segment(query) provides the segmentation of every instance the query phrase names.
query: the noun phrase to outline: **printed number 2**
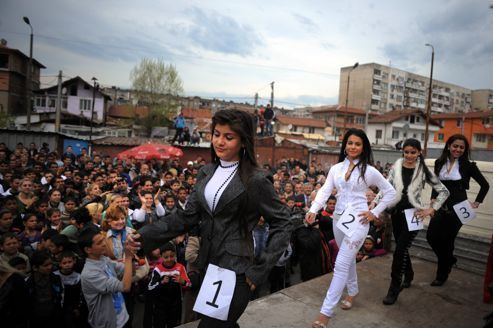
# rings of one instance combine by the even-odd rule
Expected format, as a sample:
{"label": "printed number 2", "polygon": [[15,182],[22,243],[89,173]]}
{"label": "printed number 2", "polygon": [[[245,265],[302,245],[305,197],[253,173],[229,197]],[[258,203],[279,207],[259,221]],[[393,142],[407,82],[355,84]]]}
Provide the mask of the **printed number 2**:
{"label": "printed number 2", "polygon": [[419,225],[420,221],[419,223],[419,220],[416,215],[413,215],[413,217],[411,221],[411,223],[416,223],[414,224]]}
{"label": "printed number 2", "polygon": [[355,221],[355,216],[351,214],[348,215],[353,218],[352,219],[352,220],[345,222],[342,223],[342,224],[346,229],[350,229],[349,228],[347,225]]}
{"label": "printed number 2", "polygon": [[218,286],[213,299],[212,302],[207,301],[206,304],[216,308],[220,307],[216,304],[216,302],[217,298],[222,285],[222,280],[221,280],[214,282],[213,285],[218,285]]}
{"label": "printed number 2", "polygon": [[464,219],[466,219],[470,217],[470,214],[465,207],[461,207],[459,210],[463,212],[461,213]]}

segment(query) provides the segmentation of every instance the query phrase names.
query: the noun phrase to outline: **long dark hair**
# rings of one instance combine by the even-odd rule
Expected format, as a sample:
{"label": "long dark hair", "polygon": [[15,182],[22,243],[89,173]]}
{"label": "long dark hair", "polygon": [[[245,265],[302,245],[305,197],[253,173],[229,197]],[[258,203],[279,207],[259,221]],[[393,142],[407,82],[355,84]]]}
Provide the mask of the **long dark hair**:
{"label": "long dark hair", "polygon": [[[217,124],[222,125],[228,125],[231,129],[233,131],[240,136],[242,146],[239,152],[239,174],[242,181],[245,185],[247,184],[252,172],[258,168],[254,149],[255,143],[255,127],[253,115],[245,111],[234,109],[227,109],[225,110],[220,110],[215,113],[212,119],[211,133],[214,134],[214,130]],[[211,156],[212,162],[218,164],[220,160],[216,153],[211,142]]]}
{"label": "long dark hair", "polygon": [[367,165],[373,165],[373,156],[370,143],[368,138],[363,130],[359,129],[351,128],[345,133],[342,143],[338,162],[344,161],[346,157],[346,153],[345,149],[349,138],[352,134],[362,139],[363,143],[363,150],[359,158],[359,162],[355,167],[359,166],[360,170],[360,176],[366,184],[365,176]]}
{"label": "long dark hair", "polygon": [[[416,168],[418,173],[422,170],[424,172],[427,182],[431,182],[433,175],[429,169],[425,164],[424,156],[423,155],[421,151],[422,151],[421,144],[419,140],[412,138],[410,138],[405,140],[402,146],[402,151],[404,152],[405,147],[409,147],[408,146],[412,147],[416,149],[420,152],[419,159],[420,159],[418,167]],[[418,175],[418,174],[415,175],[416,179]]]}
{"label": "long dark hair", "polygon": [[[239,165],[238,172],[241,180],[247,189],[249,188],[249,180],[253,172],[260,169],[257,163],[254,149],[255,143],[255,131],[256,127],[253,115],[245,111],[235,109],[217,110],[212,119],[211,131],[213,136],[216,125],[228,125],[234,132],[240,136],[242,146],[239,152]],[[244,214],[247,212],[248,198],[248,193],[244,193],[236,215],[239,219],[239,227],[247,240],[249,235],[248,230],[248,223]],[[217,164],[221,161],[215,152],[212,142],[211,145],[211,156],[212,162]]]}
{"label": "long dark hair", "polygon": [[451,156],[450,149],[451,144],[457,140],[462,140],[465,145],[464,154],[458,159],[459,163],[470,162],[470,147],[469,143],[467,139],[464,135],[460,134],[455,134],[449,137],[440,156],[436,161],[435,169],[435,173],[438,177],[440,171],[443,166]]}

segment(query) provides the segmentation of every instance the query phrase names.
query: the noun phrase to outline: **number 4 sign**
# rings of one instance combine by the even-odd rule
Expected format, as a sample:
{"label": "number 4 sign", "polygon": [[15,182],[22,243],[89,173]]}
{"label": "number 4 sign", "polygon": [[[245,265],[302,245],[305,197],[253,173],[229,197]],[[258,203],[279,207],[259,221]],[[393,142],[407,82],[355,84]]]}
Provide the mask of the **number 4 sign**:
{"label": "number 4 sign", "polygon": [[405,215],[408,227],[408,230],[411,231],[422,230],[423,228],[423,220],[420,220],[415,214],[416,209],[413,208],[404,210]]}
{"label": "number 4 sign", "polygon": [[236,272],[222,268],[212,264],[209,264],[201,287],[194,306],[193,310],[210,317],[225,321],[227,320],[236,282]]}
{"label": "number 4 sign", "polygon": [[462,223],[462,224],[466,224],[472,220],[476,217],[476,214],[473,209],[469,201],[467,200],[464,201],[454,205],[453,207],[456,214]]}

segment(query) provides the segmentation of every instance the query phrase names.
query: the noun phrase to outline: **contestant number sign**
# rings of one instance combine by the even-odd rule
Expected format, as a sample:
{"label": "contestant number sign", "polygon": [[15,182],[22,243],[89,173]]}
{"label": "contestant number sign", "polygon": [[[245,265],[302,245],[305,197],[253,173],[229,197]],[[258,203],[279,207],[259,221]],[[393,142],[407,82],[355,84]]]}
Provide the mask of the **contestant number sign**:
{"label": "contestant number sign", "polygon": [[412,209],[408,209],[404,210],[405,215],[408,227],[408,230],[411,231],[422,230],[423,228],[423,220],[418,218],[415,214],[416,209],[414,208],[410,208]]}
{"label": "contestant number sign", "polygon": [[469,201],[467,200],[464,201],[454,205],[453,208],[456,214],[462,223],[462,224],[466,224],[472,220],[476,217],[476,214]]}
{"label": "contestant number sign", "polygon": [[230,306],[235,288],[236,280],[236,272],[222,268],[212,264],[209,264],[208,268],[195,303],[193,310],[210,317],[225,321],[227,320]]}
{"label": "contestant number sign", "polygon": [[351,237],[354,233],[362,224],[360,223],[360,219],[356,211],[350,207],[348,207],[344,212],[337,222],[336,227],[342,231],[343,233],[349,237]]}

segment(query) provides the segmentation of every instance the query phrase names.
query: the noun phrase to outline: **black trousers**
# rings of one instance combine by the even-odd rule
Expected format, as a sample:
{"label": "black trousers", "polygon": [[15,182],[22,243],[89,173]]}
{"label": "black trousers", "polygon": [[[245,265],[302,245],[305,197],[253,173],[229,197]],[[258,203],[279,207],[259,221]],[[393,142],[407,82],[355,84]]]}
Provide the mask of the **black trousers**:
{"label": "black trousers", "polygon": [[237,275],[235,289],[233,295],[232,301],[230,307],[227,321],[223,321],[213,318],[205,316],[203,315],[197,328],[230,328],[239,327],[237,321],[243,313],[247,306],[250,299],[250,295],[251,293],[250,288],[246,282],[246,278],[244,274],[240,275]]}
{"label": "black trousers", "polygon": [[437,257],[438,262],[436,274],[436,279],[442,281],[446,281],[453,265],[454,265],[457,259],[453,256],[455,239],[459,231],[462,226],[461,222],[454,211],[439,210],[434,218],[432,218],[428,227],[427,236],[427,240]]}
{"label": "black trousers", "polygon": [[414,274],[409,254],[409,249],[418,232],[419,231],[409,231],[406,220],[405,215],[401,210],[391,215],[393,232],[396,243],[396,247],[393,254],[393,260],[391,270],[391,288],[397,292],[400,290],[403,277],[407,281],[412,281]]}

